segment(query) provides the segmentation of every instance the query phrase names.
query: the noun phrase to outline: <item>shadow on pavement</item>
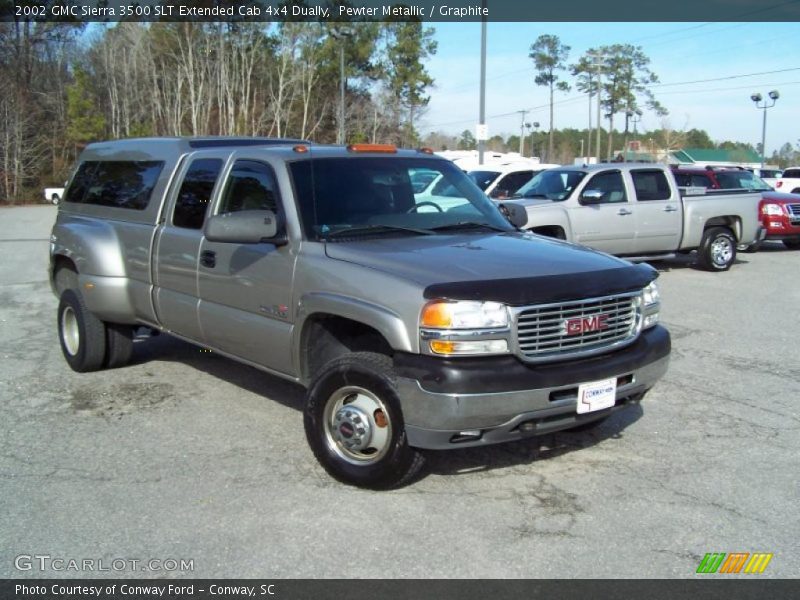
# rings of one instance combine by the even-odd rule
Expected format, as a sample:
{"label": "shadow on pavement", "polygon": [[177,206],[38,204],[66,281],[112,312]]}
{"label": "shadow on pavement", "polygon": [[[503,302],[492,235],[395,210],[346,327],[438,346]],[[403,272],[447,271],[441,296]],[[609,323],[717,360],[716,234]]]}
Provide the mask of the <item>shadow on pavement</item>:
{"label": "shadow on pavement", "polygon": [[[588,431],[565,431],[503,444],[438,451],[426,451],[427,465],[415,480],[424,479],[428,474],[455,475],[487,471],[556,458],[564,454],[592,446],[605,440],[620,438],[626,428],[641,418],[644,410],[636,403],[612,414]],[[132,364],[144,364],[154,361],[177,361],[239,387],[249,392],[266,397],[299,412],[303,410],[305,390],[300,386],[165,334],[150,338],[140,337],[136,340]]]}

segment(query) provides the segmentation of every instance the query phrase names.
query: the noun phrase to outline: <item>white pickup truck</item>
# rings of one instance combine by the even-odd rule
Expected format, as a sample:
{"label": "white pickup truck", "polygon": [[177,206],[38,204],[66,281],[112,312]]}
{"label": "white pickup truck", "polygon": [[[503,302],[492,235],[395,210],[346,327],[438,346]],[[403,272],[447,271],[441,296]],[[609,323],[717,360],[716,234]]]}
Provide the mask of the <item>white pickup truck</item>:
{"label": "white pickup truck", "polygon": [[783,171],[781,177],[776,180],[774,186],[773,186],[776,191],[790,193],[800,193],[800,167],[790,167]]}
{"label": "white pickup truck", "polygon": [[[757,243],[764,236],[758,217],[758,205],[762,194],[735,190],[716,191],[699,188],[678,188],[670,169],[664,165],[647,165],[639,163],[606,164],[562,167],[541,172],[518,191],[514,198],[504,201],[505,208],[515,213],[525,210],[527,218],[523,227],[537,233],[574,242],[615,255],[643,260],[655,260],[697,249],[700,266],[711,271],[725,271],[735,262],[737,245],[743,247]],[[521,216],[517,214],[514,222],[523,222]]]}
{"label": "white pickup truck", "polygon": [[65,187],[54,187],[50,188],[44,188],[44,197],[47,202],[52,202],[52,204],[57,205],[60,201],[64,194]]}

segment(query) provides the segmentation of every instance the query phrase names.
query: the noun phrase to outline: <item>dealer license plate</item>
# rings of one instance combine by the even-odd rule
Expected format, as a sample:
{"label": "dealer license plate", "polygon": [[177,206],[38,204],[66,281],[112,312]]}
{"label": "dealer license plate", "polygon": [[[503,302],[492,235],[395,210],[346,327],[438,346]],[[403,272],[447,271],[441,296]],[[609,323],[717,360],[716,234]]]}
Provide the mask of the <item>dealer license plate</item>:
{"label": "dealer license plate", "polygon": [[616,391],[616,378],[611,378],[605,380],[581,384],[578,389],[577,413],[580,414],[592,412],[612,407],[615,403]]}

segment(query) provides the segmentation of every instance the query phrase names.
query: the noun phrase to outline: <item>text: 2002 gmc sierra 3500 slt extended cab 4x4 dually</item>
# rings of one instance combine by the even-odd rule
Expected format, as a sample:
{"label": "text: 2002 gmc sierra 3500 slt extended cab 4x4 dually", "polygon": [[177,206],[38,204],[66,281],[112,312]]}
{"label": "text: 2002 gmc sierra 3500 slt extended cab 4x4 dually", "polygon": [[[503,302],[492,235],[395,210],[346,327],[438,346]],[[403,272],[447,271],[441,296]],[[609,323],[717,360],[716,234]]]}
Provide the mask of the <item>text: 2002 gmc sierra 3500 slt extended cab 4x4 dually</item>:
{"label": "text: 2002 gmc sierra 3500 slt extended cab 4x4 dually", "polygon": [[[457,166],[426,151],[399,150],[383,145],[319,146],[293,140],[222,138],[162,138],[93,143],[82,154],[61,203],[51,239],[52,286],[59,298],[58,327],[63,354],[74,371],[88,371],[125,364],[132,354],[132,333],[138,326],[166,332],[307,387],[304,423],[313,453],[331,475],[347,483],[379,489],[408,483],[422,463],[421,449],[459,448],[503,442],[593,423],[643,396],[668,369],[670,334],[658,324],[657,272],[592,250],[517,230]],[[416,170],[437,171],[462,194],[443,205],[414,195],[411,180]]]}

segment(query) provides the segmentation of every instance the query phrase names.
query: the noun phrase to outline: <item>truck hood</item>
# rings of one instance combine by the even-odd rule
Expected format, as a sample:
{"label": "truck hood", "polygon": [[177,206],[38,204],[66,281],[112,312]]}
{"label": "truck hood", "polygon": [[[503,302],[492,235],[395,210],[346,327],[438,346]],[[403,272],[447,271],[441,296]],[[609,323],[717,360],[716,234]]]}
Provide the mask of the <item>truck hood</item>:
{"label": "truck hood", "polygon": [[329,257],[388,273],[417,283],[424,287],[424,296],[432,298],[491,300],[515,304],[524,304],[590,297],[596,297],[640,289],[657,277],[657,271],[646,265],[638,265],[583,247],[527,233],[490,234],[466,233],[465,234],[387,238],[358,241],[326,243],[326,253]]}
{"label": "truck hood", "polygon": [[782,192],[772,191],[762,191],[762,198],[766,200],[780,201],[784,202],[793,203],[800,203],[800,194],[795,194]]}

